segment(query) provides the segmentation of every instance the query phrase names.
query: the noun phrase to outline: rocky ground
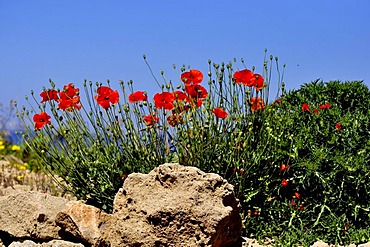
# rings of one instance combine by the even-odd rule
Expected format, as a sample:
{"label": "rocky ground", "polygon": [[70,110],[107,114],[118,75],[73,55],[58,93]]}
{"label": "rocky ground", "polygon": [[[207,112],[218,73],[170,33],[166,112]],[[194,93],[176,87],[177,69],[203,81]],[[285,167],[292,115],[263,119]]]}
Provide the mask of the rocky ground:
{"label": "rocky ground", "polygon": [[[73,197],[70,195],[65,195],[54,180],[44,174],[32,172],[19,166],[22,162],[14,158],[9,158],[0,161],[0,196],[11,194],[18,191],[39,191],[50,194],[56,196],[62,196],[70,199]],[[265,246],[274,246],[273,241],[268,240],[263,244],[258,243],[255,239],[250,239],[244,238],[244,242],[241,246],[252,246],[256,247]],[[312,245],[316,247],[327,246],[331,246],[323,242],[319,241]],[[370,243],[360,245],[358,246],[365,247],[370,247]],[[356,245],[350,245],[353,247]]]}
{"label": "rocky ground", "polygon": [[56,196],[61,196],[71,198],[71,195],[65,195],[62,189],[58,187],[57,182],[53,179],[46,175],[42,173],[31,172],[30,170],[26,169],[22,166],[23,162],[14,157],[7,157],[0,161],[0,196],[7,194],[13,191],[38,191],[50,194]]}

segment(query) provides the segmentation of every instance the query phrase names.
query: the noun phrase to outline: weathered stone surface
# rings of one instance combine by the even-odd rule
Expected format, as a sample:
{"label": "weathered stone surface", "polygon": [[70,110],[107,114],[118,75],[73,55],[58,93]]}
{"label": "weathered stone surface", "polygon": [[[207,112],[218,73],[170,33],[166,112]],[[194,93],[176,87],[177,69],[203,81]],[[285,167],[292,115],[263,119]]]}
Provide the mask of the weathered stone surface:
{"label": "weathered stone surface", "polygon": [[25,238],[43,240],[60,239],[58,232],[61,228],[56,225],[55,220],[56,214],[63,209],[68,200],[63,198],[53,196],[39,192],[29,191],[31,192],[21,192],[16,194],[12,193],[8,195],[0,197],[0,231],[6,232],[11,235],[17,238]]}
{"label": "weathered stone surface", "polygon": [[126,180],[123,187],[117,194],[114,201],[114,210],[113,217],[108,224],[109,231],[103,231],[105,239],[113,246],[227,246],[234,245],[241,233],[242,226],[239,211],[239,204],[234,195],[232,186],[220,176],[215,174],[205,173],[195,167],[185,167],[178,164],[165,164],[156,168],[148,174],[130,174]]}
{"label": "weathered stone surface", "polygon": [[[330,244],[326,243],[321,240],[316,241],[313,245],[310,246],[315,247],[342,247],[342,245],[338,245]],[[356,245],[354,244],[349,244],[351,245],[347,245],[347,247],[356,247]],[[357,245],[360,246],[367,246],[365,245]]]}
{"label": "weathered stone surface", "polygon": [[38,245],[34,242],[29,240],[27,240],[23,242],[19,242],[17,241],[10,244],[9,247],[34,247]]}
{"label": "weathered stone surface", "polygon": [[86,205],[80,201],[70,201],[66,199],[39,192],[17,192],[9,189],[4,191],[0,197],[0,235],[5,245],[16,246],[118,246],[228,246],[235,244],[241,233],[241,220],[239,214],[239,204],[234,195],[232,186],[219,176],[215,174],[207,174],[194,167],[186,167],[175,164],[165,164],[155,169],[147,175],[139,174],[130,175],[122,188],[115,197],[113,214],[107,214],[92,206]]}
{"label": "weathered stone surface", "polygon": [[362,244],[357,245],[359,246],[357,247],[370,247],[370,242]]}
{"label": "weathered stone surface", "polygon": [[92,206],[87,205],[80,201],[70,201],[62,211],[57,214],[56,221],[57,225],[61,227],[63,231],[64,231],[72,235],[76,238],[95,246],[101,241],[100,229],[106,227],[106,222],[111,216],[96,208]]}
{"label": "weathered stone surface", "polygon": [[14,242],[9,245],[9,247],[84,247],[84,245],[76,243],[69,242],[61,240],[53,240],[46,243],[38,244],[32,241],[28,240],[21,242]]}
{"label": "weathered stone surface", "polygon": [[4,188],[0,188],[0,196],[4,196],[12,194],[16,194],[20,192],[27,192],[32,190],[30,186],[26,185],[19,185],[17,184],[12,186]]}

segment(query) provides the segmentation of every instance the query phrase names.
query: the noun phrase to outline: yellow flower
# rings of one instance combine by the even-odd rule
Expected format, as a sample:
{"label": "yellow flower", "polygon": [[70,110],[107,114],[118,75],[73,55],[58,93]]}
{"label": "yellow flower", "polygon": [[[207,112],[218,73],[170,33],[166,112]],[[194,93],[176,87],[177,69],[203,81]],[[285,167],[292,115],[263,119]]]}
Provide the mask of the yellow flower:
{"label": "yellow flower", "polygon": [[6,149],[5,148],[5,146],[1,144],[0,145],[0,150]]}
{"label": "yellow flower", "polygon": [[18,175],[17,178],[20,180],[22,180],[24,177],[23,173],[22,175]]}
{"label": "yellow flower", "polygon": [[13,166],[18,169],[21,170],[26,170],[28,165],[26,162],[27,165],[23,164],[14,164]]}
{"label": "yellow flower", "polygon": [[16,145],[12,145],[11,150],[14,151],[19,151],[20,150],[20,146]]}

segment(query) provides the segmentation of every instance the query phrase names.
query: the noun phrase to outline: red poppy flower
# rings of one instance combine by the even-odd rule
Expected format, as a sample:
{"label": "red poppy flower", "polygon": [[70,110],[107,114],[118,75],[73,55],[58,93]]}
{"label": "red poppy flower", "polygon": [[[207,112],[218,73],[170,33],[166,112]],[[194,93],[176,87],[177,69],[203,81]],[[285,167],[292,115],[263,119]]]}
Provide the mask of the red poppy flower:
{"label": "red poppy flower", "polygon": [[276,100],[271,104],[274,105],[281,104],[282,103],[282,99],[280,98]]}
{"label": "red poppy flower", "polygon": [[182,116],[180,115],[174,114],[176,115],[171,115],[167,117],[167,123],[173,127],[177,126],[178,124],[182,124],[184,122]]}
{"label": "red poppy flower", "polygon": [[150,115],[142,116],[142,117],[144,121],[147,125],[152,125],[156,124],[159,120],[159,117],[155,116],[156,115],[148,114]]}
{"label": "red poppy flower", "polygon": [[337,130],[341,130],[342,127],[341,126],[340,122],[336,123],[336,126],[335,126]]}
{"label": "red poppy flower", "polygon": [[279,170],[280,173],[290,168],[290,166],[285,164],[282,164]]}
{"label": "red poppy flower", "polygon": [[186,94],[183,92],[178,90],[174,92],[173,93],[173,94],[175,98],[176,101],[186,101],[188,98]]}
{"label": "red poppy flower", "polygon": [[203,99],[207,97],[208,96],[208,92],[207,91],[203,86],[199,85],[189,85],[185,87],[185,91],[188,93],[189,97],[190,97],[194,99]]}
{"label": "red poppy flower", "polygon": [[283,187],[286,187],[288,185],[288,181],[285,179],[283,179],[281,183]]}
{"label": "red poppy flower", "polygon": [[301,195],[297,192],[296,191],[294,195],[295,197],[295,198],[299,200],[301,197]]}
{"label": "red poppy flower", "polygon": [[254,74],[255,79],[253,85],[256,90],[259,91],[265,87],[264,84],[264,79],[261,75],[257,74]]}
{"label": "red poppy flower", "polygon": [[147,101],[147,96],[146,92],[141,91],[137,91],[135,92],[130,94],[128,98],[130,103],[133,103],[141,101]]}
{"label": "red poppy flower", "polygon": [[52,100],[58,101],[59,97],[58,99],[58,92],[55,90],[50,90],[52,89],[45,91],[44,91],[39,95],[43,98],[41,102],[42,103],[43,103],[47,101]]}
{"label": "red poppy flower", "polygon": [[228,115],[228,113],[224,110],[220,108],[214,108],[212,111],[212,112],[217,118],[221,118],[223,119],[227,117]]}
{"label": "red poppy flower", "polygon": [[61,92],[60,95],[60,99],[57,101],[59,102],[58,107],[63,110],[72,111],[75,107],[75,109],[79,109],[83,106],[80,105],[80,97],[78,96],[76,96],[72,98],[67,97],[64,92]]}
{"label": "red poppy flower", "polygon": [[79,88],[75,88],[73,84],[74,83],[69,83],[69,84],[64,86],[63,89],[64,95],[67,97],[72,98],[78,95],[79,93]]}
{"label": "red poppy flower", "polygon": [[163,108],[167,110],[172,110],[174,107],[174,103],[175,97],[172,93],[166,92],[162,92],[164,93],[158,93],[154,95],[154,101],[156,108],[161,109]]}
{"label": "red poppy flower", "polygon": [[108,109],[110,106],[110,104],[114,104],[118,103],[119,99],[119,94],[117,90],[113,91],[110,87],[104,86],[99,86],[101,87],[97,88],[97,95],[94,97],[97,101],[99,105],[105,109]]}
{"label": "red poppy flower", "polygon": [[303,103],[305,104],[302,104],[302,111],[308,111],[309,112],[310,111],[309,106],[307,103]]}
{"label": "red poppy flower", "polygon": [[321,105],[318,107],[322,110],[326,109],[330,109],[331,107],[332,106],[328,103]]}
{"label": "red poppy flower", "polygon": [[197,70],[190,70],[189,72],[185,72],[181,74],[181,79],[184,83],[185,85],[189,85],[191,84],[196,85],[201,83],[203,79],[203,75],[201,71]]}
{"label": "red poppy flower", "polygon": [[250,99],[250,103],[252,112],[257,112],[261,110],[265,109],[265,105],[263,99],[258,97],[254,97]]}
{"label": "red poppy flower", "polygon": [[35,114],[33,118],[33,120],[35,123],[35,127],[37,130],[41,129],[44,125],[49,124],[51,124],[50,119],[51,118],[46,112],[42,112],[39,114]]}
{"label": "red poppy flower", "polygon": [[63,110],[72,111],[75,107],[75,109],[79,109],[83,106],[80,105],[80,97],[78,96],[79,92],[79,90],[78,88],[74,88],[74,85],[71,83],[65,86],[64,85],[63,91],[59,93],[59,98],[58,103],[59,101],[58,107]]}
{"label": "red poppy flower", "polygon": [[[254,85],[256,78],[251,70],[245,69],[244,70],[238,71],[235,72],[233,76],[234,79],[237,84],[242,84],[246,86],[251,87]],[[263,78],[262,79],[263,81]]]}
{"label": "red poppy flower", "polygon": [[316,109],[314,109],[313,112],[316,116],[318,114],[318,110]]}

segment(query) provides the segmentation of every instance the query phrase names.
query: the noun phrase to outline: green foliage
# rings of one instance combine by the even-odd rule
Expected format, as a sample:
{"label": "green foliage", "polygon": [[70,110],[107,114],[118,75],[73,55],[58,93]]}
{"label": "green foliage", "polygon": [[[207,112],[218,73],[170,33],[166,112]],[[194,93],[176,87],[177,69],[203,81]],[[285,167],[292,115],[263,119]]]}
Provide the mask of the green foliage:
{"label": "green foliage", "polygon": [[[269,154],[273,157],[270,164],[287,164],[289,168],[281,172],[279,168],[271,169],[269,179],[270,183],[256,185],[263,200],[253,199],[245,206],[259,208],[258,221],[251,215],[246,228],[249,234],[262,234],[258,229],[254,231],[261,222],[270,222],[269,233],[279,236],[293,227],[307,231],[313,232],[325,241],[343,244],[352,241],[349,235],[349,229],[368,229],[370,206],[369,198],[370,170],[369,162],[370,158],[370,112],[368,107],[370,102],[370,90],[360,82],[347,82],[343,83],[336,81],[326,83],[315,81],[284,95],[279,103],[272,104],[270,109],[272,113],[271,118],[266,118],[272,127],[270,133],[276,140],[275,147],[271,147],[267,150],[273,153],[265,153],[265,162],[269,161]],[[287,179],[288,185],[284,187],[277,183],[283,179]],[[310,111],[301,109],[304,103],[308,105]],[[260,173],[256,178],[266,175]],[[299,193],[299,198],[297,198],[295,193]],[[269,165],[264,163],[260,166]],[[254,177],[249,178],[253,181]]]}
{"label": "green foliage", "polygon": [[[206,80],[207,97],[191,98],[187,81],[167,82],[162,71],[163,85],[154,77],[160,88],[160,94],[178,91],[188,94],[186,100],[172,99],[173,106],[168,111],[158,106],[156,100],[147,99],[147,92],[139,94],[142,99],[128,100],[135,92],[132,81],[120,83],[120,101],[99,102],[99,91],[104,85],[100,83],[85,82],[83,86],[87,103],[80,103],[78,91],[69,98],[78,99],[78,103],[69,109],[62,105],[62,98],[55,100],[47,99],[42,103],[32,94],[37,106],[28,111],[25,107],[18,113],[27,129],[23,135],[28,146],[43,169],[62,178],[68,184],[65,188],[79,198],[110,212],[114,196],[128,174],[135,172],[148,172],[158,165],[168,162],[178,162],[183,165],[195,166],[206,172],[218,173],[234,185],[236,196],[240,199],[246,235],[259,238],[273,237],[285,247],[294,242],[306,243],[318,238],[331,243],[347,243],[368,237],[369,207],[369,163],[370,155],[369,104],[370,96],[369,89],[360,82],[314,82],[305,84],[299,89],[288,93],[284,91],[280,69],[276,59],[277,78],[272,78],[274,57],[264,60],[261,76],[265,79],[265,88],[260,90],[236,82],[235,73],[236,61],[225,64],[215,64],[210,61]],[[271,81],[276,81],[284,94],[281,98],[268,105],[269,87]],[[49,112],[52,117],[51,125],[44,119],[35,126],[34,115]],[[43,91],[58,90],[60,98],[69,88],[57,89],[51,81],[51,88]],[[227,111],[228,117],[219,117],[213,112],[217,108]],[[181,77],[186,73],[186,67],[181,67]],[[195,94],[200,95],[202,90],[198,88]],[[111,88],[109,80],[106,85]],[[253,102],[264,102],[259,105]]]}
{"label": "green foliage", "polygon": [[21,159],[23,156],[23,147],[19,146],[20,145],[13,144],[10,142],[5,140],[0,137],[0,158],[3,159],[8,156],[12,156],[15,158]]}
{"label": "green foliage", "polygon": [[[197,88],[193,93],[197,96],[192,96],[185,81],[181,81],[176,87],[171,83],[167,83],[162,73],[165,84],[159,86],[163,93],[181,91],[188,95],[185,101],[177,100],[173,102],[174,106],[172,110],[166,110],[153,104],[150,100],[129,100],[129,96],[135,93],[131,80],[127,83],[120,81],[121,93],[120,101],[105,105],[98,100],[97,95],[100,88],[105,86],[100,83],[84,82],[84,91],[88,103],[80,103],[80,90],[69,84],[60,89],[55,88],[55,84],[51,81],[51,88],[46,89],[39,95],[43,97],[42,103],[31,93],[37,107],[28,110],[24,107],[18,113],[27,129],[23,135],[28,147],[35,152],[40,167],[50,173],[58,175],[68,184],[65,189],[71,192],[79,199],[87,199],[89,203],[104,209],[110,212],[116,191],[122,186],[125,176],[134,172],[148,172],[158,165],[168,162],[178,162],[182,164],[196,166],[205,171],[219,173],[239,185],[241,194],[243,176],[236,175],[235,171],[248,170],[249,165],[245,161],[253,160],[253,165],[257,166],[260,155],[248,151],[254,144],[260,145],[258,140],[263,138],[257,134],[262,120],[259,109],[264,107],[263,102],[257,107],[250,106],[252,98],[264,98],[267,102],[268,88],[260,91],[235,83],[232,77],[233,73],[232,63],[217,65],[209,62],[208,83],[208,95],[200,96]],[[265,61],[262,73],[268,86],[270,78],[267,65],[272,63],[273,56],[269,61]],[[216,108],[222,108],[230,115],[226,118],[216,117],[212,110]],[[148,124],[143,117],[149,115],[159,119],[153,124]],[[178,121],[175,125],[167,118],[175,116]],[[52,114],[52,123],[44,117]],[[181,72],[185,74],[185,67],[181,67]],[[198,86],[202,79],[193,84]],[[107,86],[111,88],[108,80]]]}

